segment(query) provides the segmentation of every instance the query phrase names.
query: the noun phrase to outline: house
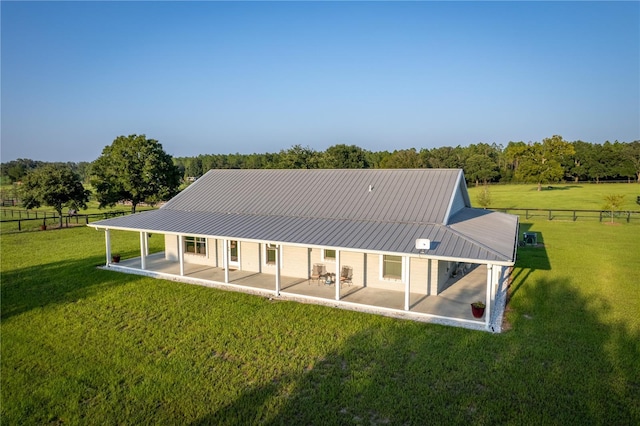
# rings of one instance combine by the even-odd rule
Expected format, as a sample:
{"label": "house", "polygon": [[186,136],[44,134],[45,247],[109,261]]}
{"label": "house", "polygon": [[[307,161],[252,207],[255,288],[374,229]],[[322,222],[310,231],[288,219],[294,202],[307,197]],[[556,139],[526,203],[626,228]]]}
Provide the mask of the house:
{"label": "house", "polygon": [[[229,289],[400,317],[499,332],[510,272],[515,262],[518,237],[518,216],[472,208],[462,169],[363,169],[297,170],[211,170],[159,209],[90,223],[91,227],[104,230],[106,241],[106,267],[128,272]],[[140,256],[117,263],[112,262],[110,230],[126,230],[140,233]],[[149,254],[146,244],[150,234],[164,238],[164,252]],[[484,318],[473,318],[469,304],[477,300],[486,303]]]}

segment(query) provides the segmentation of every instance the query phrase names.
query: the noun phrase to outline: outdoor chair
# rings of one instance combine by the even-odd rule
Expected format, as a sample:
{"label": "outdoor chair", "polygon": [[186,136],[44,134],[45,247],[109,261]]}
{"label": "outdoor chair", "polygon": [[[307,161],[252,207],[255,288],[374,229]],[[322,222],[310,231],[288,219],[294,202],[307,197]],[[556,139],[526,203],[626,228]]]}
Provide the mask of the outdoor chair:
{"label": "outdoor chair", "polygon": [[326,275],[326,270],[324,265],[322,264],[316,263],[318,264],[314,264],[310,276],[309,285],[311,280],[317,281],[318,285],[320,284],[320,280]]}
{"label": "outdoor chair", "polygon": [[341,269],[340,280],[340,284],[347,284],[350,286],[352,283],[353,268],[349,266],[343,266]]}

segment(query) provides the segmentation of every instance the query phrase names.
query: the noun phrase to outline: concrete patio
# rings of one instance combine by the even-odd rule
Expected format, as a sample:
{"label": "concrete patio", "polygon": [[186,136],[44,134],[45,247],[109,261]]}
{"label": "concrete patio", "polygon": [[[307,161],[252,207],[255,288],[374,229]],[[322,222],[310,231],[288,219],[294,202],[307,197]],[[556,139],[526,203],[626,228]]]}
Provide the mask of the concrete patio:
{"label": "concrete patio", "polygon": [[[336,296],[335,284],[327,285],[321,282],[291,277],[281,276],[280,299],[317,304],[426,322],[431,322],[481,330],[485,330],[485,318],[473,318],[469,303],[479,300],[485,301],[487,273],[486,266],[480,265],[455,281],[451,278],[451,286],[436,296],[428,296],[410,292],[409,311],[404,310],[405,295],[403,290],[396,291],[365,287],[356,284],[340,286],[340,300],[335,300]],[[146,269],[141,269],[141,258],[126,259],[116,264],[112,263],[106,268],[113,270],[217,288],[238,291],[270,297],[275,297],[276,284],[274,275],[236,270],[229,270],[229,284],[225,283],[225,270],[221,268],[184,263],[184,275],[180,275],[180,266],[178,262],[165,259],[164,252],[152,254],[146,257]]]}

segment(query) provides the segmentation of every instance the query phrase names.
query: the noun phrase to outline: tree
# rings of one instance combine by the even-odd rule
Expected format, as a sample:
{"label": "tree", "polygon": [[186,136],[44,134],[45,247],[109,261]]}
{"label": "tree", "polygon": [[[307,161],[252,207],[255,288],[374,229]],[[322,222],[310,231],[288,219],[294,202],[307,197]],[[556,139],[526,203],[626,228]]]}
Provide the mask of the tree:
{"label": "tree", "polygon": [[476,201],[477,201],[479,206],[485,208],[485,209],[489,207],[491,203],[491,196],[490,191],[488,185],[484,184],[482,191],[478,193],[476,197]]}
{"label": "tree", "polygon": [[624,151],[624,156],[630,164],[628,168],[634,172],[638,183],[640,183],[640,140],[636,140],[636,141],[626,144]]}
{"label": "tree", "polygon": [[321,165],[323,168],[336,169],[340,168],[359,169],[368,168],[369,166],[366,156],[366,151],[355,145],[338,144],[327,148],[321,158]]}
{"label": "tree", "polygon": [[471,181],[475,181],[475,186],[478,186],[481,180],[486,187],[488,182],[498,176],[497,165],[488,155],[482,154],[472,154],[466,161],[464,171],[467,179]]}
{"label": "tree", "polygon": [[538,191],[542,190],[542,183],[560,181],[564,176],[564,169],[562,165],[565,159],[575,154],[573,146],[569,143],[563,140],[562,136],[554,135],[553,137],[543,139],[542,143],[536,143],[525,146],[523,150],[517,154],[518,165],[516,171],[516,177],[527,182],[534,182],[538,184]]}
{"label": "tree", "polygon": [[177,193],[180,182],[180,169],[173,164],[172,157],[164,152],[162,146],[157,140],[147,139],[145,135],[134,135],[117,137],[110,146],[104,148],[102,154],[92,165],[92,182],[101,208],[114,205],[122,201],[130,201],[132,206],[132,213],[135,213],[137,205],[143,202],[151,204],[167,200]]}
{"label": "tree", "polygon": [[623,204],[624,199],[624,195],[620,194],[610,194],[604,197],[605,203],[603,209],[607,210],[611,212],[611,223],[615,222],[614,221],[614,211],[618,210]]}
{"label": "tree", "polygon": [[86,208],[86,203],[89,199],[90,192],[83,187],[80,177],[67,166],[49,164],[34,170],[28,173],[23,183],[23,206],[28,209],[35,208],[45,205],[52,207],[58,214],[60,221],[60,227],[62,227],[62,209],[66,207],[78,210],[82,208]]}
{"label": "tree", "polygon": [[409,149],[399,150],[395,150],[391,155],[385,158],[382,162],[381,167],[384,168],[420,168],[424,166],[422,159],[420,155],[414,147]]}
{"label": "tree", "polygon": [[319,156],[316,151],[309,147],[302,147],[300,144],[292,146],[289,150],[281,150],[277,167],[284,169],[316,169],[319,165]]}

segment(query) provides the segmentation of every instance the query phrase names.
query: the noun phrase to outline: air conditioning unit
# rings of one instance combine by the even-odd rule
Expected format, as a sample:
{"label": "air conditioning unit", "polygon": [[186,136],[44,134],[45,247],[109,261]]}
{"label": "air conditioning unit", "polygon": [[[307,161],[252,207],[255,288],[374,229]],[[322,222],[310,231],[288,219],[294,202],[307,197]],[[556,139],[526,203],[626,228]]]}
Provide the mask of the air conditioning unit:
{"label": "air conditioning unit", "polygon": [[525,245],[537,245],[537,233],[533,232],[524,232],[523,235],[523,240]]}
{"label": "air conditioning unit", "polygon": [[429,239],[416,239],[415,248],[418,250],[429,250],[430,248],[430,243],[431,243]]}

